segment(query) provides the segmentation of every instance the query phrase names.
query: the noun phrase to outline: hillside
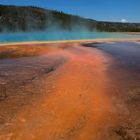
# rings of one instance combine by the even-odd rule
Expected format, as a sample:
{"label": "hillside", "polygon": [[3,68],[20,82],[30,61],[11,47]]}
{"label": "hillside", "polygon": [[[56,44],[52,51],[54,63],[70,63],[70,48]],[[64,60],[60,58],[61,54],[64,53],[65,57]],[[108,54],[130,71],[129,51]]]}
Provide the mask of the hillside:
{"label": "hillside", "polygon": [[28,6],[24,7],[20,6],[8,6],[0,5],[0,32],[14,32],[21,31],[25,32],[34,31],[43,31],[51,28],[58,27],[61,29],[66,30],[80,30],[81,28],[85,28],[90,31],[92,31],[96,29],[99,31],[109,31],[114,32],[121,31],[136,32],[140,32],[140,24],[138,23],[123,23],[103,22],[90,19],[83,18],[79,16],[72,15],[57,11],[44,9],[36,7]]}

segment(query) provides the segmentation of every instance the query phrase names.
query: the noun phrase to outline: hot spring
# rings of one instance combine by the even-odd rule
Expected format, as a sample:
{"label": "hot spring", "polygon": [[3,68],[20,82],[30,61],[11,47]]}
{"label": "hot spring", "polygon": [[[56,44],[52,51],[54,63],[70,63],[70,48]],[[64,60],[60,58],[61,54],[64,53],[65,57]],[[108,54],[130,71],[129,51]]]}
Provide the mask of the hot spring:
{"label": "hot spring", "polygon": [[66,40],[76,40],[89,39],[106,38],[136,38],[140,38],[140,35],[133,34],[117,33],[100,32],[96,32],[80,31],[75,31],[71,32],[65,31],[49,31],[51,32],[44,31],[46,32],[41,32],[23,33],[22,32],[16,33],[4,33],[0,34],[0,43],[8,43],[21,42],[38,41],[49,41]]}

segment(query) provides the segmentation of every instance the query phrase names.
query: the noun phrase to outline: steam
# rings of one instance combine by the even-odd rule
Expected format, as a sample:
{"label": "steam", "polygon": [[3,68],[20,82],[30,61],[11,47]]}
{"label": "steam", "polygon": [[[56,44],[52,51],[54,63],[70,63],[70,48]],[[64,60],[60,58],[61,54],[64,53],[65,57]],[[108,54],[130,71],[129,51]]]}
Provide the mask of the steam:
{"label": "steam", "polygon": [[85,25],[87,24],[80,23],[80,21],[77,23],[71,20],[71,23],[68,24],[71,26],[67,27],[63,27],[63,25],[61,21],[57,20],[52,16],[51,12],[47,12],[46,16],[46,20],[44,24],[44,28],[41,30],[36,30],[37,26],[36,24],[32,22],[32,19],[29,14],[26,18],[26,25],[27,31],[22,31],[21,28],[22,27],[16,26],[16,31],[12,32],[9,32],[7,28],[3,27],[0,27],[3,29],[3,33],[1,34],[0,35],[0,43],[12,42],[16,42],[33,41],[40,41],[59,40],[73,40],[82,39],[93,38],[96,31],[96,29],[94,29],[90,30],[88,26]]}
{"label": "steam", "polygon": [[[8,14],[2,13],[4,14],[0,13],[0,32],[3,34],[0,34],[0,42],[10,42],[27,41],[58,40],[68,40],[93,38],[95,32],[97,32],[95,26],[91,25],[91,21],[82,18],[77,16],[72,16],[61,12],[46,10],[40,8],[30,7],[24,8],[26,7],[20,7],[10,6],[10,11],[6,11],[7,13]],[[12,16],[15,15],[16,13],[16,16]]]}
{"label": "steam", "polygon": [[25,32],[48,31],[60,30],[65,31],[93,31],[95,27],[91,26],[91,20],[85,19],[78,16],[73,16],[62,12],[46,10],[41,8],[33,7],[24,7],[8,6],[4,6],[0,5],[4,10],[1,11],[0,16],[0,32]]}

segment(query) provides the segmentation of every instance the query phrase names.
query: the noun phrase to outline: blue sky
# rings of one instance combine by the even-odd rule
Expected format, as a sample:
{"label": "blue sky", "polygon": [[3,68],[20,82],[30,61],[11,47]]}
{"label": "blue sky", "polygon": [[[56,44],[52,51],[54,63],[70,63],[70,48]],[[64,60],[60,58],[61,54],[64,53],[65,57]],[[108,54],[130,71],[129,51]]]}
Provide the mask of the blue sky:
{"label": "blue sky", "polygon": [[124,21],[135,22],[140,22],[140,0],[0,0],[0,4],[7,4],[12,5],[10,4],[17,5],[30,5],[37,6],[45,8],[53,9],[66,12],[66,13],[77,14],[83,17],[90,18],[98,20],[107,21],[121,21],[126,22]]}

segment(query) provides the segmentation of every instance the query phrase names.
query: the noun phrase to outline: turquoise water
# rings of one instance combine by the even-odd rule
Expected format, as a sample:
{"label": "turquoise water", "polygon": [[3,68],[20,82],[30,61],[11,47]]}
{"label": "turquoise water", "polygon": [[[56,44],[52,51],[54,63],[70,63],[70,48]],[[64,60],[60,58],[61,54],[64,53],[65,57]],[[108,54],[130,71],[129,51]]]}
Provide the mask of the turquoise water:
{"label": "turquoise water", "polygon": [[140,35],[132,35],[117,33],[98,32],[88,32],[84,31],[78,32],[72,32],[60,31],[56,31],[54,32],[41,32],[25,33],[4,33],[0,34],[0,43],[8,43],[17,42],[34,41],[46,41],[63,40],[74,40],[85,39],[89,39],[106,38],[140,38]]}

